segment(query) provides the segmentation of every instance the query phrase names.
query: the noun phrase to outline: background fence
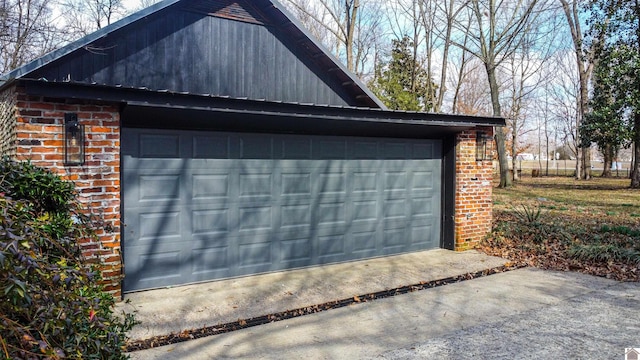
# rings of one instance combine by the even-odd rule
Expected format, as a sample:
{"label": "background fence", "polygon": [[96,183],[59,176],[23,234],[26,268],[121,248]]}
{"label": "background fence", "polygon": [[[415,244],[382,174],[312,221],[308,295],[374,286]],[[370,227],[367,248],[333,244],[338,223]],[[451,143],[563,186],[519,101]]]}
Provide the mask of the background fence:
{"label": "background fence", "polygon": [[[521,176],[574,176],[575,172],[575,160],[565,160],[549,161],[547,166],[547,162],[519,160],[516,164],[516,168]],[[631,163],[627,161],[628,162],[616,162],[612,168],[612,176],[627,178],[630,176],[631,167]],[[603,169],[603,163],[592,161],[591,172],[592,176],[601,176]],[[497,174],[499,166],[497,161],[494,161],[494,168]],[[512,164],[509,162],[510,172]]]}

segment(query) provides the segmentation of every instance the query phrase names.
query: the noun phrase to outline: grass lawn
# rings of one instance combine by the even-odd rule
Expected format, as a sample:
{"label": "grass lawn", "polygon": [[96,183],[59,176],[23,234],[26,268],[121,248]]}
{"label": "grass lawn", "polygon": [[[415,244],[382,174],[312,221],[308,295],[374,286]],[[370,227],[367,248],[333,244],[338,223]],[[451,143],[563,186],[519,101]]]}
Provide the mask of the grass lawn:
{"label": "grass lawn", "polygon": [[494,224],[492,234],[483,242],[481,250],[493,255],[501,256],[516,262],[549,269],[578,271],[623,280],[640,281],[640,190],[632,190],[628,188],[630,181],[626,179],[607,179],[597,178],[587,181],[579,181],[566,177],[551,177],[537,178],[525,177],[509,189],[494,188]]}

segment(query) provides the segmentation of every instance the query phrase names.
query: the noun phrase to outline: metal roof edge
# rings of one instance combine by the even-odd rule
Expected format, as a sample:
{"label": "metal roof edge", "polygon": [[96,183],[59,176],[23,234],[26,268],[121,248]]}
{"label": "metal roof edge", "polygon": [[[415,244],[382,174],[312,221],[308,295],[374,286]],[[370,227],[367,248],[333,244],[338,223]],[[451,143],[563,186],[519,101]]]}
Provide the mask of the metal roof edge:
{"label": "metal roof edge", "polygon": [[109,25],[70,43],[58,49],[52,51],[26,64],[0,76],[0,87],[2,87],[11,80],[19,78],[39,68],[63,57],[111,33],[179,2],[180,0],[164,0],[132,14]]}
{"label": "metal roof edge", "polygon": [[274,8],[282,14],[286,18],[316,47],[323,52],[325,56],[331,60],[338,68],[341,71],[351,79],[358,88],[359,88],[382,109],[387,109],[386,105],[357,77],[354,73],[347,69],[345,65],[338,59],[307,30],[286,8],[286,7],[277,0],[266,0],[272,3]]}
{"label": "metal roof edge", "polygon": [[[456,121],[417,119],[403,119],[390,117],[386,118],[376,118],[364,116],[357,116],[323,114],[296,112],[289,112],[273,110],[250,110],[224,107],[185,107],[166,104],[153,104],[142,102],[129,102],[126,107],[186,110],[225,113],[233,113],[250,114],[274,117],[278,117],[284,115],[295,118],[311,118],[321,120],[325,119],[338,120],[345,120],[365,122],[388,123],[422,125],[461,128],[474,128],[480,126],[494,126],[492,125],[469,121]],[[355,107],[351,109],[357,112],[362,111],[362,108]],[[311,106],[307,105],[290,104],[302,107]],[[394,110],[384,110],[389,112],[394,113]],[[425,114],[426,115],[441,115],[439,114]]]}
{"label": "metal roof edge", "polygon": [[432,113],[348,106],[305,104],[290,102],[273,101],[200,94],[183,93],[167,91],[155,91],[144,88],[122,87],[115,88],[107,85],[89,84],[78,82],[48,82],[43,80],[22,78],[18,80],[20,84],[24,84],[27,93],[31,95],[114,102],[136,106],[151,106],[188,107],[204,109],[224,108],[258,112],[273,111],[284,113],[313,116],[352,117],[375,119],[379,121],[388,121],[394,119],[404,121],[415,121],[448,124],[454,124],[480,126],[505,126],[506,122],[504,118],[489,116],[480,116],[453,114]]}

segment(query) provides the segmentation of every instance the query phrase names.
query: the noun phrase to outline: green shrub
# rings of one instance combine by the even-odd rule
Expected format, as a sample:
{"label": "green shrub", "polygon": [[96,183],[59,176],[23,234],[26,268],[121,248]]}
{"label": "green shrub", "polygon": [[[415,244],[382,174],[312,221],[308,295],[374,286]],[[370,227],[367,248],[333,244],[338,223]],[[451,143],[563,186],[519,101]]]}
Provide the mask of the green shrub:
{"label": "green shrub", "polygon": [[542,206],[535,207],[522,204],[521,209],[513,206],[513,212],[517,219],[528,224],[539,223],[543,214],[542,210]]}
{"label": "green shrub", "polygon": [[624,235],[631,237],[640,237],[640,230],[635,230],[627,226],[618,225],[616,226],[602,225],[600,231],[603,232],[609,232]]}
{"label": "green shrub", "polygon": [[569,256],[579,260],[585,260],[605,262],[614,261],[635,263],[636,264],[640,264],[640,252],[633,249],[620,247],[613,244],[574,244],[569,248],[567,252]]}
{"label": "green shrub", "polygon": [[114,315],[115,298],[102,290],[100,272],[83,257],[78,239],[94,236],[89,224],[78,212],[73,185],[49,172],[26,163],[18,163],[4,159],[0,166],[0,301],[0,357],[7,359],[127,359],[123,351],[126,338],[125,334],[135,323],[132,314]]}
{"label": "green shrub", "polygon": [[46,170],[39,168],[28,162],[15,162],[5,158],[0,163],[0,173],[2,177],[0,185],[2,191],[8,194],[15,199],[21,199],[26,201],[33,205],[35,211],[42,213],[48,212],[57,213],[68,213],[74,205],[75,195],[73,183],[62,180],[60,177]]}

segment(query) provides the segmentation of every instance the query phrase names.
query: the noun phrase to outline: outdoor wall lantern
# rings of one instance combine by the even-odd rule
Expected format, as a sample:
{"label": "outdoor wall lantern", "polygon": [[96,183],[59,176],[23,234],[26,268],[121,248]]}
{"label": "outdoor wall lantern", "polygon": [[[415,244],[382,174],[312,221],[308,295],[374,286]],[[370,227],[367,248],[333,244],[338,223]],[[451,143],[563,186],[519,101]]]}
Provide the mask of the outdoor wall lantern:
{"label": "outdoor wall lantern", "polygon": [[84,125],[80,124],[76,113],[65,113],[65,118],[64,137],[65,141],[64,150],[64,155],[65,165],[83,165],[85,160],[84,151]]}
{"label": "outdoor wall lantern", "polygon": [[491,147],[489,146],[491,138],[489,135],[479,130],[476,134],[476,161],[492,160]]}

